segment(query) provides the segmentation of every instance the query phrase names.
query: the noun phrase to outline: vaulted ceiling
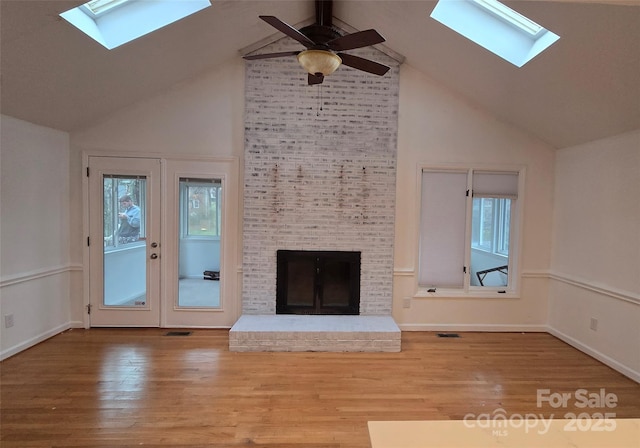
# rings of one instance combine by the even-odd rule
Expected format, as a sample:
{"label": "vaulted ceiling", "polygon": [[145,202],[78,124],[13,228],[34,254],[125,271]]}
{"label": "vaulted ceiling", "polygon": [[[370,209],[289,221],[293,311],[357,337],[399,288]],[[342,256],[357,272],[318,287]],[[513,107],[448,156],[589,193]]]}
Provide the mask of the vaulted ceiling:
{"label": "vaulted ceiling", "polygon": [[[332,14],[340,21],[358,30],[375,28],[387,39],[386,46],[405,57],[405,62],[466,99],[470,103],[558,148],[570,146],[640,128],[640,0],[521,0],[503,2],[561,36],[560,40],[548,50],[519,69],[458,35],[429,17],[436,0],[335,0]],[[2,75],[1,108],[3,114],[65,131],[80,129],[135,102],[151,97],[241,56],[239,51],[275,34],[273,28],[260,20],[257,15],[274,15],[291,24],[307,22],[314,17],[314,2],[310,0],[214,0],[211,7],[149,35],[113,50],[107,50],[58,17],[59,13],[83,3],[76,0],[1,0],[0,68]]]}

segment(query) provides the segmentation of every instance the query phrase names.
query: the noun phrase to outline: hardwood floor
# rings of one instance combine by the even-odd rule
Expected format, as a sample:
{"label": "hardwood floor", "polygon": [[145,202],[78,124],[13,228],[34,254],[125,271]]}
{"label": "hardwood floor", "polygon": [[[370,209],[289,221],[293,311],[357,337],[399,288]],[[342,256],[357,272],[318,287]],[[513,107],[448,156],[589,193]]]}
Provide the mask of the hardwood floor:
{"label": "hardwood floor", "polygon": [[[131,447],[148,446],[220,447],[257,446],[274,448],[369,447],[367,420],[428,420],[463,419],[467,413],[481,414],[504,409],[508,415],[532,413],[561,418],[567,412],[614,412],[618,418],[640,418],[640,385],[545,333],[461,333],[459,338],[439,338],[432,332],[403,332],[401,353],[229,353],[227,330],[194,330],[192,336],[164,336],[166,329],[95,329],[69,330],[1,363],[1,447]],[[616,408],[579,409],[571,398],[566,408],[553,408],[547,403],[537,407],[537,389],[574,394],[578,388],[594,394],[616,394]]]}

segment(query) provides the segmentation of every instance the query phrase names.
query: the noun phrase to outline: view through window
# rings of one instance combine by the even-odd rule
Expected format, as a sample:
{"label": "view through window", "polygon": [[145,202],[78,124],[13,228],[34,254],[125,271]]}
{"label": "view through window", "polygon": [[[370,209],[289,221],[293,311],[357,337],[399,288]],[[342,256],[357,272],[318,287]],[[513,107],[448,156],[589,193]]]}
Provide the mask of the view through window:
{"label": "view through window", "polygon": [[104,196],[103,205],[103,232],[105,249],[114,249],[120,246],[136,242],[145,237],[145,225],[146,179],[141,177],[106,175],[103,180],[103,192]]}
{"label": "view through window", "polygon": [[148,305],[146,280],[147,276],[146,261],[146,219],[147,205],[146,200],[147,180],[144,176],[118,175],[103,175],[103,184],[103,305],[110,307],[144,307]]}
{"label": "view through window", "polygon": [[178,274],[179,286],[177,306],[181,308],[221,308],[220,293],[221,225],[222,221],[222,183],[220,179],[203,179],[181,178],[179,184],[180,199],[179,246],[179,259]]}
{"label": "view through window", "polygon": [[472,225],[472,248],[487,251],[499,255],[508,256],[509,250],[510,221],[511,207],[511,199],[503,198],[474,198],[472,212],[473,216]]}
{"label": "view through window", "polygon": [[197,236],[220,237],[221,212],[219,201],[221,194],[221,185],[213,183],[195,182],[183,181],[182,185],[183,203],[187,205],[184,209],[184,219],[186,223],[184,227],[185,232],[184,237]]}
{"label": "view through window", "polygon": [[471,267],[472,276],[470,282],[472,286],[508,286],[509,247],[511,220],[511,198],[473,198],[472,214]]}

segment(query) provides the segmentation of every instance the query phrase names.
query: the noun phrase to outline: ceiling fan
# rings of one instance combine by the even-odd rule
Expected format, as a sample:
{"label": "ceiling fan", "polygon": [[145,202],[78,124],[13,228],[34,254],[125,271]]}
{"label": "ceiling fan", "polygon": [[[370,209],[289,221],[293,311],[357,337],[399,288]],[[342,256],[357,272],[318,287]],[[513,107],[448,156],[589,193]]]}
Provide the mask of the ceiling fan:
{"label": "ceiling fan", "polygon": [[342,64],[366,72],[381,76],[388,72],[390,67],[373,61],[343,52],[349,50],[355,49],[377,44],[386,41],[381,35],[373,29],[342,35],[332,26],[332,0],[316,0],[315,6],[316,14],[316,23],[298,30],[274,16],[260,16],[258,17],[286,35],[294,39],[306,47],[306,50],[271,53],[244,56],[244,59],[250,60],[276,58],[290,56],[297,56],[298,61],[308,73],[308,85],[321,84],[326,76],[332,73]]}

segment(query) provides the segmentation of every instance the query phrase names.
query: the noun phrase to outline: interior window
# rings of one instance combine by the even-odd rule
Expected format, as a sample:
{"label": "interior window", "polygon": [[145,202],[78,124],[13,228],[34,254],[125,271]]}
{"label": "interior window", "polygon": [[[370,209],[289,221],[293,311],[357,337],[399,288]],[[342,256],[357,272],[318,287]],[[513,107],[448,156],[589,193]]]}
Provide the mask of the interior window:
{"label": "interior window", "polygon": [[439,170],[425,170],[422,174],[422,185],[419,260],[419,286],[433,293],[439,288],[469,291],[475,288],[491,288],[508,289],[513,287],[512,279],[514,244],[514,235],[519,176],[517,172],[497,172],[467,170],[463,171]]}

